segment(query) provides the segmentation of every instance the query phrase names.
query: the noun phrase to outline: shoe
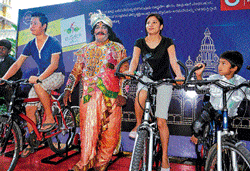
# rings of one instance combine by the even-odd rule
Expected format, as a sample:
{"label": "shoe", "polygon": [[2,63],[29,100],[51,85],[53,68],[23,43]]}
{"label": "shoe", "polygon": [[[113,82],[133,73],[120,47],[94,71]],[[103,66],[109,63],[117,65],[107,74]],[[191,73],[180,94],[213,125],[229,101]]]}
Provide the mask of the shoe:
{"label": "shoe", "polygon": [[[38,130],[41,132],[47,132],[52,130],[57,124],[56,122],[52,123],[44,123],[40,129]],[[43,129],[41,128],[47,126],[51,126],[46,129]]]}
{"label": "shoe", "polygon": [[132,139],[135,139],[137,134],[137,132],[136,131],[132,131],[129,133],[129,137]]}
{"label": "shoe", "polygon": [[[34,148],[30,147],[26,147],[21,154],[21,157],[24,158],[28,157],[31,153],[34,153]],[[24,154],[25,152],[26,154]],[[27,152],[28,152],[29,153],[27,153]]]}
{"label": "shoe", "polygon": [[170,171],[170,167],[168,168],[161,168],[161,171]]}

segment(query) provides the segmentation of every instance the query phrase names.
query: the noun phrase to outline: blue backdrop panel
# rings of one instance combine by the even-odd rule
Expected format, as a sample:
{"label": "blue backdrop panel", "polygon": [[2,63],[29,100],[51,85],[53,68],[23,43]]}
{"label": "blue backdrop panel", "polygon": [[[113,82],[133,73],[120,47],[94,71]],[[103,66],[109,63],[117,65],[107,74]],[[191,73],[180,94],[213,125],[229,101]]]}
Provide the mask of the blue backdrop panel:
{"label": "blue backdrop panel", "polygon": [[[177,58],[191,68],[198,62],[207,62],[207,69],[204,76],[217,72],[217,68],[218,56],[226,50],[238,50],[244,55],[244,64],[242,69],[239,74],[250,80],[249,73],[245,67],[250,64],[250,50],[249,46],[250,42],[250,24],[249,20],[250,12],[250,2],[243,0],[238,4],[233,7],[227,7],[224,0],[199,0],[195,1],[185,0],[169,0],[165,1],[145,0],[89,0],[35,8],[19,10],[18,33],[28,32],[30,16],[30,12],[43,12],[49,19],[49,27],[54,28],[49,31],[60,41],[62,41],[60,22],[54,25],[53,21],[64,20],[83,15],[85,16],[86,44],[92,40],[89,16],[90,12],[95,12],[99,9],[113,20],[113,30],[122,41],[127,51],[127,56],[132,56],[134,43],[137,39],[146,35],[145,30],[145,19],[148,14],[153,13],[158,13],[164,18],[164,28],[161,35],[172,38],[176,46],[176,50]],[[170,133],[175,136],[175,144],[181,143],[183,138],[187,146],[191,146],[188,141],[191,134],[190,125],[200,112],[203,96],[200,95],[190,96],[185,92],[181,91],[175,91],[173,95],[171,107],[169,113],[169,121]],[[135,117],[133,113],[133,102],[136,90],[136,83],[130,82],[126,82],[130,86],[128,94],[129,99],[127,104],[124,108],[123,127],[123,131],[130,131],[134,125],[135,121]],[[74,63],[74,57],[73,53],[79,48],[80,44],[75,44],[69,47],[64,47],[63,54],[67,75],[72,70]],[[23,68],[26,77],[36,72],[34,61],[30,59],[26,63]],[[19,34],[18,38],[17,57],[22,53],[26,37]],[[245,128],[243,132],[244,137],[249,137],[247,129],[249,128],[249,119],[244,117],[246,125],[240,125]],[[132,148],[128,139],[128,148]],[[194,156],[192,155],[188,151],[186,156]],[[79,101],[76,96],[75,102]],[[181,135],[188,137],[178,137]],[[242,5],[244,1],[246,6]]]}

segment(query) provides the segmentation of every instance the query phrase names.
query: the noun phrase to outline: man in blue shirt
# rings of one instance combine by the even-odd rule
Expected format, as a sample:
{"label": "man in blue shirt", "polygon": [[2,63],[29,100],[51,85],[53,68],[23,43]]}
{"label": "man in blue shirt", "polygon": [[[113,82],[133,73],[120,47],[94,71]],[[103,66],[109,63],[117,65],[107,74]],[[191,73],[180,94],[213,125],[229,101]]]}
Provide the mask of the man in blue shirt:
{"label": "man in blue shirt", "polygon": [[[29,82],[35,84],[32,88],[29,93],[29,98],[39,98],[44,108],[46,116],[44,123],[40,129],[41,132],[47,132],[53,129],[57,125],[52,115],[52,112],[50,104],[50,96],[49,94],[51,90],[54,90],[59,88],[63,85],[65,76],[65,68],[63,62],[62,53],[62,49],[60,44],[57,39],[51,37],[45,33],[47,29],[48,24],[48,20],[46,16],[42,13],[35,12],[32,15],[30,26],[30,32],[36,37],[28,43],[24,49],[22,53],[18,59],[11,67],[8,71],[2,78],[4,79],[8,79],[15,74],[22,65],[26,59],[30,56],[34,59],[38,66],[39,75],[33,75],[29,77]],[[26,115],[36,124],[36,118],[35,113],[37,109],[38,104],[32,104],[26,105]],[[26,157],[33,152],[32,146],[28,146],[23,152],[21,156]],[[29,132],[33,131],[32,125],[27,124]]]}

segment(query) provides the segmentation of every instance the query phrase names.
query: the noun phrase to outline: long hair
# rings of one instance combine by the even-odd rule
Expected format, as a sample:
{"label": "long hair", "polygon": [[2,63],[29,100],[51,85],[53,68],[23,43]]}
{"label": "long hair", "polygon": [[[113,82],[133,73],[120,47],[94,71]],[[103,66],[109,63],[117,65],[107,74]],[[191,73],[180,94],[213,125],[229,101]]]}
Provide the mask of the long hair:
{"label": "long hair", "polygon": [[[108,39],[111,41],[117,42],[122,44],[122,42],[116,35],[113,31],[112,28],[105,24],[104,24],[108,29]],[[91,42],[95,41],[94,31],[97,25],[98,24],[96,24],[91,31],[92,36],[93,34],[92,41]]]}

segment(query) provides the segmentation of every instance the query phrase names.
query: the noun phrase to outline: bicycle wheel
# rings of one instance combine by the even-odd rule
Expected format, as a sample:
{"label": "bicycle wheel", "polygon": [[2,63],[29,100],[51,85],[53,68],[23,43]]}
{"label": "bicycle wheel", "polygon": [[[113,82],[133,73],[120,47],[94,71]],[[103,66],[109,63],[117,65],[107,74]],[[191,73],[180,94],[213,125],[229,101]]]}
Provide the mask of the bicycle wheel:
{"label": "bicycle wheel", "polygon": [[[240,143],[236,145],[232,143],[228,142],[222,142],[222,170],[225,171],[235,171],[233,170],[242,171],[249,171],[250,169],[250,152],[244,147],[242,143]],[[205,169],[206,171],[210,171],[217,170],[217,144],[214,144],[210,150],[209,149],[209,154],[207,160]],[[236,156],[235,160],[237,163],[236,162],[235,166],[232,158],[232,152],[235,152]]]}
{"label": "bicycle wheel", "polygon": [[[12,128],[10,132],[9,131],[10,127],[10,125],[6,123],[8,119],[8,116],[0,116],[0,166],[5,170],[10,171],[14,170],[15,167],[17,163],[19,157],[20,147],[21,149],[20,140],[20,133],[21,131],[16,122],[13,122]],[[3,149],[6,141],[7,141],[7,145],[5,150]],[[8,140],[7,139],[7,134],[9,132],[10,134]],[[3,152],[1,151],[4,150]]]}
{"label": "bicycle wheel", "polygon": [[209,149],[214,145],[215,141],[215,136],[212,132],[211,128],[210,123],[207,123],[204,127],[204,129],[202,137],[199,138],[199,143],[201,144],[196,144],[195,149],[197,157],[196,164],[196,170],[201,170],[202,167],[205,167],[205,163],[207,158]]}
{"label": "bicycle wheel", "polygon": [[48,144],[51,150],[55,152],[56,153],[62,153],[66,152],[67,148],[69,148],[73,142],[76,130],[76,123],[74,114],[70,108],[69,107],[65,107],[62,112],[63,112],[63,116],[65,120],[67,128],[65,126],[63,123],[63,120],[61,116],[60,110],[59,109],[56,115],[57,118],[59,123],[58,128],[55,132],[51,132],[52,134],[58,131],[62,131],[60,133],[48,139]]}
{"label": "bicycle wheel", "polygon": [[138,131],[138,136],[136,141],[135,144],[131,160],[130,167],[130,171],[147,171],[148,169],[148,160],[149,142],[148,131],[146,130],[142,130]]}
{"label": "bicycle wheel", "polygon": [[153,159],[153,166],[152,170],[158,171],[161,167],[162,157],[162,149],[161,142],[159,134],[158,137],[155,138],[154,144]]}

